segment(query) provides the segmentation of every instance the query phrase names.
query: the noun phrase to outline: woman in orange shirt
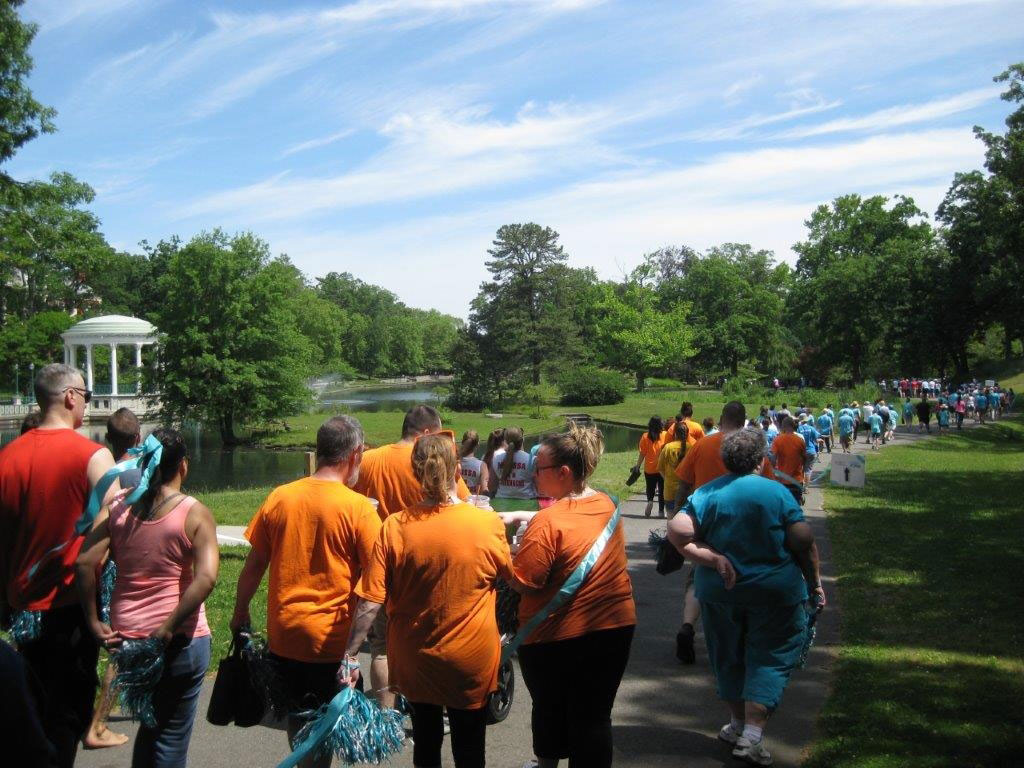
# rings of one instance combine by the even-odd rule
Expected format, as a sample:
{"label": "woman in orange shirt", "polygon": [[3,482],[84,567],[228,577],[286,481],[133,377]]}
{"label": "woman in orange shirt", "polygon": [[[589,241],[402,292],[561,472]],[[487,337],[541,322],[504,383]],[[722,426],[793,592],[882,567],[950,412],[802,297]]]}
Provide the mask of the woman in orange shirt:
{"label": "woman in orange shirt", "polygon": [[442,708],[447,708],[451,729],[453,758],[457,768],[484,767],[487,696],[496,689],[501,650],[496,617],[495,583],[498,578],[511,579],[511,562],[504,526],[496,514],[459,501],[455,496],[458,459],[453,440],[440,434],[418,438],[412,454],[412,468],[423,489],[424,501],[385,520],[371,560],[355,591],[361,598],[339,677],[354,686],[359,679],[357,653],[383,603],[387,605],[388,625],[387,641],[390,682],[409,701],[413,713],[414,766],[440,766],[443,737]]}
{"label": "woman in orange shirt", "polygon": [[[629,655],[636,619],[621,521],[575,594],[527,636],[519,650],[520,668],[532,698],[533,747],[540,768],[554,768],[560,758],[568,758],[570,767],[607,768],[612,762],[611,710]],[[587,481],[595,469],[603,446],[598,430],[572,425],[569,432],[544,439],[535,463],[535,479],[539,492],[558,501],[537,513],[503,513],[505,523],[527,520],[529,524],[514,560],[515,588],[523,594],[518,615],[522,627],[547,605],[586,556],[615,513],[616,504],[610,497],[589,487]]]}
{"label": "woman in orange shirt", "polygon": [[654,416],[649,420],[647,432],[639,439],[639,454],[635,467],[639,468],[643,464],[646,487],[647,504],[645,510],[645,516],[650,517],[655,496],[657,494],[660,518],[665,516],[664,486],[664,480],[659,470],[659,461],[661,450],[667,441],[668,436],[664,429],[664,423],[661,418]]}

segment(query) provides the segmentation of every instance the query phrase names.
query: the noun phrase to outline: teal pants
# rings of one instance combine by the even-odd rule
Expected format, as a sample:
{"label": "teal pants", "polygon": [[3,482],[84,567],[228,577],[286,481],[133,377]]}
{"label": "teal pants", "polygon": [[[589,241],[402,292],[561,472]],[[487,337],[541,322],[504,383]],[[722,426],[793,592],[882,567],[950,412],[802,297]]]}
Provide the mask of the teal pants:
{"label": "teal pants", "polygon": [[716,679],[718,694],[724,700],[740,700],[756,702],[763,705],[771,712],[778,707],[792,671],[798,661],[805,641],[808,617],[803,602],[792,605],[754,605],[750,606],[701,601],[702,617],[710,664]]}

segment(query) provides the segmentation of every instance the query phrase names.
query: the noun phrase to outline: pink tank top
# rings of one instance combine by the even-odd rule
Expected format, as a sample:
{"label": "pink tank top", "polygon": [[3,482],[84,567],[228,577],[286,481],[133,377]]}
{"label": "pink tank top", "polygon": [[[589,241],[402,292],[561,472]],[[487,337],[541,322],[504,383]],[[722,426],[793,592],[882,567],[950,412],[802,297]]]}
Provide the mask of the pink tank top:
{"label": "pink tank top", "polygon": [[[156,520],[144,521],[133,515],[123,503],[111,506],[109,520],[111,554],[117,565],[117,577],[110,608],[112,628],[127,637],[146,637],[158,628],[176,607],[181,596],[193,581],[193,547],[184,530],[187,514],[196,500],[186,495],[168,514]],[[190,637],[210,635],[205,613],[205,604],[179,626],[176,633]]]}

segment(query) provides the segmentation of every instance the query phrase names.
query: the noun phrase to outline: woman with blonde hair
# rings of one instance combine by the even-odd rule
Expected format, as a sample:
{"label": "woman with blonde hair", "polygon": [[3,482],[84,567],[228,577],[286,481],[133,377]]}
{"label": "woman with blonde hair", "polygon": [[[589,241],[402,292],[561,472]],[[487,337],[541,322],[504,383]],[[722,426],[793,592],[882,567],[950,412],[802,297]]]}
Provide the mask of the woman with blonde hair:
{"label": "woman with blonde hair", "polygon": [[485,765],[486,700],[496,688],[501,651],[496,616],[495,580],[511,578],[510,554],[502,521],[492,512],[459,501],[454,495],[458,460],[455,442],[443,434],[423,436],[416,441],[412,456],[413,472],[423,488],[423,499],[418,505],[386,518],[370,562],[355,592],[361,597],[338,678],[354,686],[359,680],[357,653],[381,607],[386,605],[388,620],[387,648],[391,684],[411,703],[413,723],[414,765],[420,768],[440,767],[443,736],[442,708],[448,709],[454,761],[457,768],[477,768]]}
{"label": "woman with blonde hair", "polygon": [[495,452],[490,465],[497,477],[497,487],[496,498],[532,499],[537,497],[533,479],[533,460],[530,454],[523,449],[524,439],[522,428],[517,427],[507,427],[504,434],[505,448]]}
{"label": "woman with blonde hair", "polygon": [[[615,500],[587,485],[604,447],[598,430],[571,424],[568,432],[543,439],[534,470],[538,491],[557,500],[540,512],[514,512],[501,514],[506,523],[529,522],[514,563],[514,587],[522,593],[518,619],[529,632],[519,649],[521,671],[532,698],[533,747],[540,768],[554,768],[560,759],[568,757],[570,767],[607,768],[612,762],[611,710],[628,659],[637,617],[627,567],[625,540]],[[542,618],[555,596],[585,561],[594,563],[568,601]]]}

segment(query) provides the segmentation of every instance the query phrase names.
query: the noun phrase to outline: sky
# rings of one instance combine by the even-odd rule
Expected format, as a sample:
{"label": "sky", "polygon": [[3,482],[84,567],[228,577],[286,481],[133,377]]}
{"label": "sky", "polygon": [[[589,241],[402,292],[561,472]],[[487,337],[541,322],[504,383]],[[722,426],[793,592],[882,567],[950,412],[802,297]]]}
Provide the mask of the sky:
{"label": "sky", "polygon": [[347,2],[240,0],[28,0],[21,15],[39,24],[30,84],[39,100],[58,109],[57,132],[28,143],[7,167],[16,178],[41,178],[67,170],[96,188],[95,210],[110,244],[128,252],[174,234],[185,240],[204,230],[253,231],[313,278],[338,270],[392,290],[406,304],[464,316],[487,272],[484,264],[498,226],[531,221],[556,229],[573,266],[593,266],[602,278],[621,279],[651,251],[670,244],[704,249],[724,242],[747,242],[791,263],[812,209],[842,194],[906,194],[933,214],[955,172],[981,167],[983,154],[971,126],[1001,131],[1009,109],[992,77],[1024,57],[1024,2],[975,0],[730,0],[651,2],[644,0],[351,0]]}

